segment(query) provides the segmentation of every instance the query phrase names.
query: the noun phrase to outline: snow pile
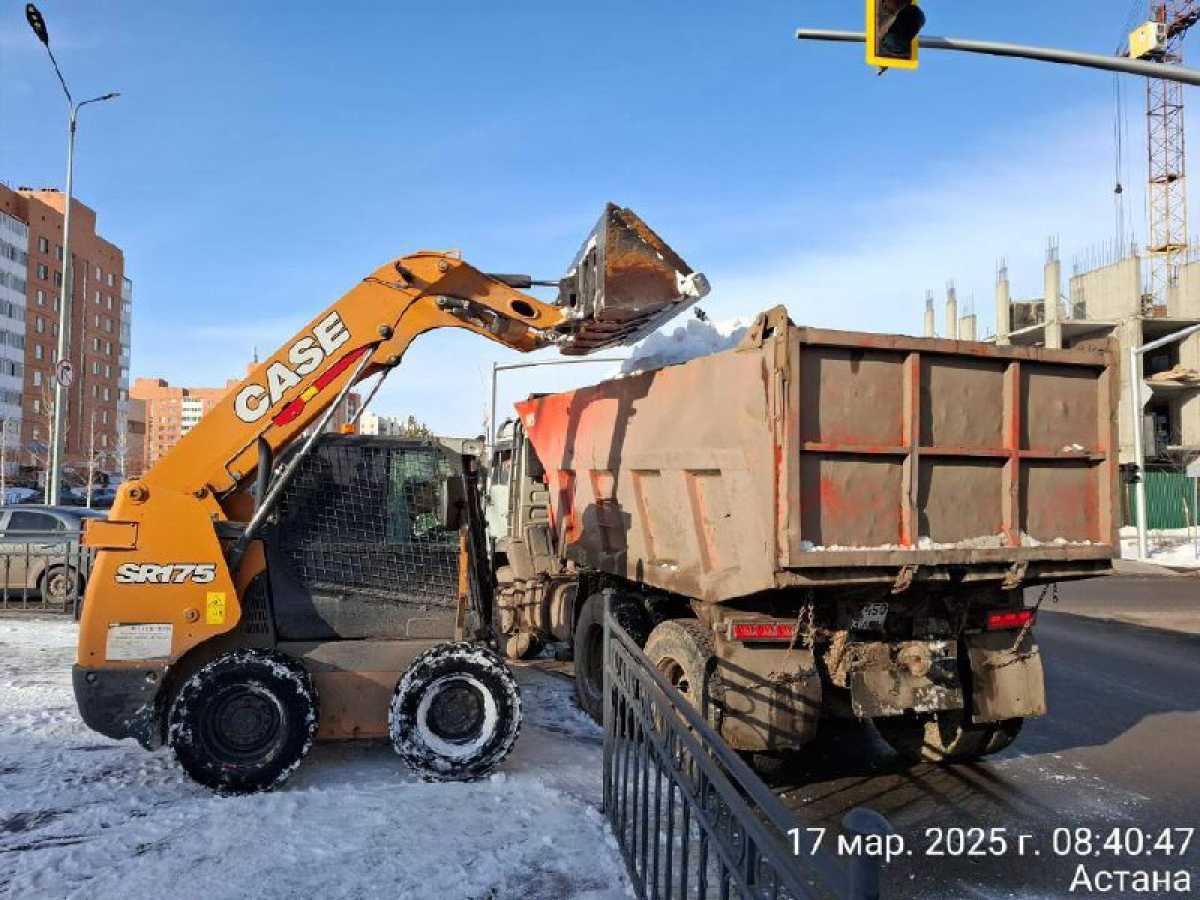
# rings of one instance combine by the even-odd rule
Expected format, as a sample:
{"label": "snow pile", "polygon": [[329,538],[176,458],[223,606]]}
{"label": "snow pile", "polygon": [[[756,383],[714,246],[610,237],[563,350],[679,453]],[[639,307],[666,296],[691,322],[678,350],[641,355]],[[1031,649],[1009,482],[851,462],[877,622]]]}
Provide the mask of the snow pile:
{"label": "snow pile", "polygon": [[170,897],[174,900],[319,897],[511,898],[614,900],[630,896],[621,859],[600,811],[601,730],[572,708],[570,682],[532,669],[517,670],[528,712],[524,734],[500,772],[477,783],[428,784],[414,776],[385,743],[318,744],[289,782],[275,793],[220,798],[187,780],[167,749],[148,754],[131,741],[115,742],[89,731],[78,719],[69,683],[77,630],[67,620],[0,618],[0,890],[13,897],[92,898]]}
{"label": "snow pile", "polygon": [[[1148,555],[1146,561],[1165,566],[1188,568],[1200,568],[1200,528],[1159,529],[1151,529],[1148,533]],[[1137,528],[1129,526],[1120,529],[1122,558],[1132,560],[1138,559]]]}
{"label": "snow pile", "polygon": [[749,319],[734,319],[720,322],[704,321],[694,318],[672,332],[656,331],[639,343],[628,358],[621,364],[621,375],[683,363],[693,359],[733,348],[742,340],[751,323]]}
{"label": "snow pile", "polygon": [[[801,540],[801,550],[815,552],[860,551],[907,551],[915,549],[926,551],[975,549],[979,550],[1008,548],[1007,539],[1003,533],[968,538],[957,542],[937,542],[926,536],[919,537],[916,547],[895,543],[872,546],[817,545],[813,541]],[[1093,541],[1070,541],[1066,538],[1058,537],[1049,542],[1042,542],[1022,530],[1020,537],[1022,547],[1061,546],[1093,546]]]}

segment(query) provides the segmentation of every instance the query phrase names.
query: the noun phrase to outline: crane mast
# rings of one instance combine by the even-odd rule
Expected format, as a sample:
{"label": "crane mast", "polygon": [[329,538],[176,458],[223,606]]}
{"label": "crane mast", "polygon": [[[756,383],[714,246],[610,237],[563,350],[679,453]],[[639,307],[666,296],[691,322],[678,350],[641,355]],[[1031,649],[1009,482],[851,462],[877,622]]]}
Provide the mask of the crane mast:
{"label": "crane mast", "polygon": [[[1187,259],[1188,229],[1183,84],[1165,79],[1149,78],[1147,82],[1148,186],[1148,252],[1151,258],[1150,304],[1166,304],[1169,287],[1175,282],[1180,265]],[[1150,21],[1158,25],[1162,40],[1152,58],[1167,64],[1181,64],[1184,36],[1200,18],[1200,0],[1150,0]]]}

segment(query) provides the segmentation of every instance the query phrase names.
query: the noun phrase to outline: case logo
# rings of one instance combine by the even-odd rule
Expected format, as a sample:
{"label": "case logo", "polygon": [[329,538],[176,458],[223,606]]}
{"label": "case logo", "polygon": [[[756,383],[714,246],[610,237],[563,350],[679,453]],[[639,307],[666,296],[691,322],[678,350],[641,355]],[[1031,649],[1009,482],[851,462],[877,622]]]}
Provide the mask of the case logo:
{"label": "case logo", "polygon": [[288,348],[287,363],[277,361],[270,364],[265,371],[266,384],[250,383],[240,389],[235,398],[234,409],[238,418],[247,423],[253,423],[263,418],[282,398],[287,391],[299,385],[303,377],[315,371],[327,357],[349,340],[351,335],[338,313],[332,312],[313,327],[311,336],[302,337]]}

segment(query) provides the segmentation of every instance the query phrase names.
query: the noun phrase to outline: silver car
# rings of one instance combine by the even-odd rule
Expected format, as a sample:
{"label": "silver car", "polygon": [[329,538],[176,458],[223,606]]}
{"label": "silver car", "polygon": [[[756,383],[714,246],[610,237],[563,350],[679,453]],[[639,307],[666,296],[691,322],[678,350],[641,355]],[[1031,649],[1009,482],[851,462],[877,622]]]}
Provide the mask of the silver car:
{"label": "silver car", "polygon": [[0,595],[5,605],[27,603],[32,597],[40,597],[44,604],[63,605],[73,597],[81,596],[87,571],[86,555],[79,544],[84,520],[90,518],[105,518],[105,512],[78,507],[58,507],[34,505],[21,505],[0,508]]}

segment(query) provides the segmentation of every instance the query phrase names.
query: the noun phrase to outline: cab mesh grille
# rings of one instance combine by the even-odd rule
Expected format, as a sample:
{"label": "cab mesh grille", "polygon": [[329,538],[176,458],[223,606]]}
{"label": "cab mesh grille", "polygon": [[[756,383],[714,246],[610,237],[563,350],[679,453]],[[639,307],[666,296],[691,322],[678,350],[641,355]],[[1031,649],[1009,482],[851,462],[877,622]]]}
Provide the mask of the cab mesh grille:
{"label": "cab mesh grille", "polygon": [[278,543],[296,578],[313,593],[359,594],[424,606],[453,607],[457,602],[458,576],[458,535],[440,527],[437,511],[440,484],[452,471],[444,455],[434,446],[323,438],[299,469],[279,505]]}

